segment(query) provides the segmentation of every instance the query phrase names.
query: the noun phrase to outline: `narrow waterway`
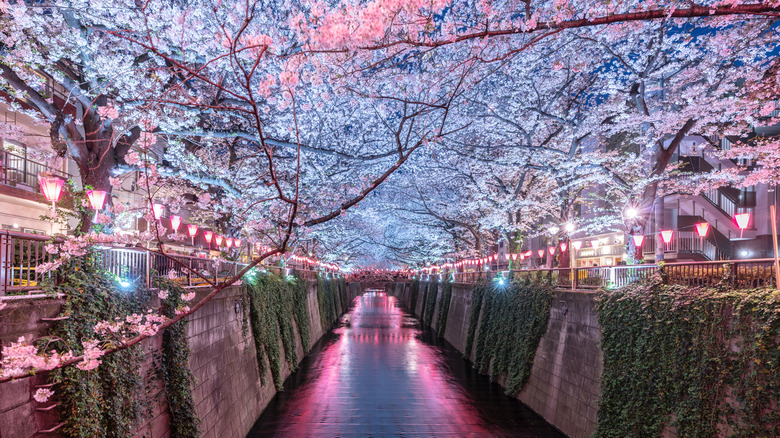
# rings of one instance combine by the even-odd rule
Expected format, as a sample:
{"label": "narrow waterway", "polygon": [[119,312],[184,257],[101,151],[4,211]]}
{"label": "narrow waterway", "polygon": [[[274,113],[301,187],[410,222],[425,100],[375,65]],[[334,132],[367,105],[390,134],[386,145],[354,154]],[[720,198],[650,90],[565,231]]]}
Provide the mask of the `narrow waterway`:
{"label": "narrow waterway", "polygon": [[352,309],[343,317],[339,326],[324,337],[303,361],[299,370],[286,381],[284,390],[275,397],[255,424],[247,437],[557,437],[564,436],[517,400],[503,394],[502,389],[485,376],[477,374],[455,349],[448,344],[434,343],[431,334],[421,331],[419,321],[397,305],[396,298],[382,292],[370,291],[355,299]]}

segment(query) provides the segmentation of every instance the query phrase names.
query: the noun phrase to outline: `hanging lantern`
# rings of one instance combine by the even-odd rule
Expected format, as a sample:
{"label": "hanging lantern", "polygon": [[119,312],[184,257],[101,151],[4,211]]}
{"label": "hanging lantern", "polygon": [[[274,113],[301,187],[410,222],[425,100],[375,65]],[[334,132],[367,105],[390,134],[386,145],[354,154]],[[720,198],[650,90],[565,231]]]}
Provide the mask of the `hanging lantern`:
{"label": "hanging lantern", "polygon": [[530,250],[525,253],[525,257],[531,257],[532,255],[532,251]]}
{"label": "hanging lantern", "polygon": [[519,253],[520,260],[523,261],[525,259],[526,255],[525,253],[521,253],[520,255]]}
{"label": "hanging lantern", "polygon": [[565,242],[561,242],[563,243],[560,243],[561,252],[566,252],[567,247],[568,247],[566,243]]}
{"label": "hanging lantern", "polygon": [[511,254],[509,253],[505,253],[505,258],[507,261],[510,260],[511,256]]}
{"label": "hanging lantern", "polygon": [[217,246],[218,247],[222,245],[223,238],[224,237],[220,235],[216,235],[215,238],[215,242]]}
{"label": "hanging lantern", "polygon": [[548,251],[551,256],[555,254],[556,250],[556,247],[554,246],[550,246],[548,249]]}
{"label": "hanging lantern", "polygon": [[154,216],[154,218],[159,221],[162,216],[164,210],[164,206],[161,204],[154,203],[152,207]]}
{"label": "hanging lantern", "polygon": [[748,226],[750,218],[750,213],[741,213],[734,216],[737,223],[741,231],[740,237],[741,239],[744,231]]}
{"label": "hanging lantern", "polygon": [[578,250],[582,247],[583,241],[572,241],[572,246],[577,250]]}
{"label": "hanging lantern", "polygon": [[539,258],[543,258],[544,256],[544,251],[543,249],[539,249],[537,252],[537,253],[539,257]]}
{"label": "hanging lantern", "polygon": [[97,221],[98,216],[98,212],[102,209],[105,202],[106,192],[101,190],[87,190],[87,196],[91,206],[95,211],[95,215],[94,220]]}
{"label": "hanging lantern", "polygon": [[596,250],[597,250],[600,244],[600,240],[596,239],[591,241],[591,244],[595,251]]}
{"label": "hanging lantern", "polygon": [[511,257],[513,261],[516,261],[518,257],[518,253],[514,253],[510,255],[512,256]]}
{"label": "hanging lantern", "polygon": [[181,217],[177,215],[170,216],[171,226],[175,233],[176,232],[177,232],[181,224]]}
{"label": "hanging lantern", "polygon": [[198,226],[193,224],[189,224],[187,227],[188,233],[191,238],[191,244],[194,245],[194,237],[197,233],[198,229]]}
{"label": "hanging lantern", "polygon": [[226,246],[229,250],[233,245],[233,239],[231,238],[226,238],[225,241]]}
{"label": "hanging lantern", "polygon": [[632,237],[634,244],[636,248],[640,248],[642,246],[645,236],[643,235],[633,235]]}
{"label": "hanging lantern", "polygon": [[662,240],[663,240],[667,247],[667,252],[669,249],[669,243],[671,242],[673,235],[673,230],[662,230],[661,233]]}
{"label": "hanging lantern", "polygon": [[54,218],[56,214],[56,208],[55,204],[59,199],[61,195],[64,182],[62,179],[54,177],[45,177],[39,176],[39,183],[41,192],[48,201],[52,203],[52,218]]}
{"label": "hanging lantern", "polygon": [[237,248],[241,247],[241,245],[242,241],[239,239],[234,239],[234,246]]}
{"label": "hanging lantern", "polygon": [[697,223],[696,226],[697,233],[701,239],[702,238],[705,237],[708,232],[709,227],[709,223],[707,222],[703,222],[701,223]]}

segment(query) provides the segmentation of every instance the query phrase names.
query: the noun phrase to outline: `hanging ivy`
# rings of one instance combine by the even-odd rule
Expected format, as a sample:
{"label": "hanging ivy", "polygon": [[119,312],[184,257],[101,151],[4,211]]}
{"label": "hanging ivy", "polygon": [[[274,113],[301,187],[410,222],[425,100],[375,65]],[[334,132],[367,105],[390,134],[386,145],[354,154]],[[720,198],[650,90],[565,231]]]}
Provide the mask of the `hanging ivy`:
{"label": "hanging ivy", "polygon": [[482,307],[482,302],[486,291],[490,285],[485,281],[480,281],[474,285],[472,295],[469,320],[469,324],[467,333],[465,349],[463,354],[465,358],[470,358],[472,351],[473,343],[479,320]]}
{"label": "hanging ivy", "polygon": [[339,278],[337,283],[341,299],[342,308],[342,312],[346,312],[349,307],[350,303],[348,300],[346,280],[343,278]]}
{"label": "hanging ivy", "polygon": [[434,279],[429,281],[427,290],[426,299],[424,303],[423,311],[421,317],[424,325],[430,327],[432,323],[437,298],[438,294],[439,284],[438,279],[436,276]]}
{"label": "hanging ivy", "polygon": [[547,282],[532,280],[518,280],[509,282],[505,285],[481,283],[475,287],[470,318],[469,333],[467,339],[467,348],[473,340],[476,331],[476,342],[474,346],[474,367],[482,373],[490,372],[491,378],[495,379],[501,375],[507,375],[506,394],[513,395],[520,391],[529,378],[536,350],[540,340],[547,328],[554,288]]}
{"label": "hanging ivy", "polygon": [[[75,367],[66,367],[53,371],[53,377],[59,397],[61,419],[66,423],[62,430],[63,435],[74,437],[124,437],[132,435],[134,428],[150,411],[144,380],[139,371],[144,354],[138,345],[112,354],[101,357],[102,364],[98,368],[88,371],[82,371]],[[53,346],[62,347],[63,351],[69,348],[76,354],[82,354],[81,342],[96,338],[94,327],[100,321],[111,320],[142,311],[142,303],[148,302],[149,292],[142,289],[134,291],[119,290],[114,278],[100,269],[90,256],[70,260],[67,266],[60,269],[61,282],[56,285],[44,285],[46,291],[53,294],[60,293],[65,295],[61,315],[69,318],[57,322],[50,331]]]}
{"label": "hanging ivy", "polygon": [[334,281],[318,275],[317,279],[318,283],[318,301],[322,326],[324,328],[329,328],[335,323],[338,318],[338,313],[336,307],[336,299],[334,289]]}
{"label": "hanging ivy", "polygon": [[308,312],[308,297],[307,282],[303,279],[298,279],[291,284],[292,288],[293,302],[293,314],[300,338],[304,353],[308,353],[311,348],[310,319]]}
{"label": "hanging ivy", "polygon": [[[199,422],[192,393],[192,384],[194,377],[188,365],[190,352],[186,334],[187,320],[181,320],[163,332],[161,363],[161,373],[163,378],[170,416],[171,436],[185,438],[197,438],[199,434],[198,426]],[[163,312],[165,316],[171,318],[175,316],[175,309],[187,304],[181,297],[185,290],[178,283],[164,278],[156,278],[154,284],[159,290],[168,290],[168,298],[164,301]]]}
{"label": "hanging ivy", "polygon": [[643,283],[634,284],[618,290],[602,291],[598,297],[597,309],[602,335],[604,362],[601,384],[601,394],[596,437],[659,437],[670,423],[680,436],[696,438],[721,435],[724,430],[737,437],[776,436],[780,419],[777,403],[780,398],[780,292],[773,290],[730,290],[726,288],[700,288],[661,284],[660,276]]}
{"label": "hanging ivy", "polygon": [[[296,294],[297,283],[301,282],[305,291],[305,280],[292,277],[284,279],[275,274],[263,274],[255,277],[247,281],[250,309],[250,319],[257,355],[258,365],[260,369],[261,384],[265,385],[267,380],[264,373],[266,359],[277,390],[283,390],[281,347],[284,347],[285,359],[293,372],[297,367],[297,355],[294,329],[291,322],[294,318],[303,320],[308,318],[300,308],[293,304],[302,294],[299,288]],[[304,337],[304,332],[308,332],[308,324],[302,323],[299,327],[299,335]],[[308,341],[301,338],[302,345],[307,345]]]}
{"label": "hanging ivy", "polygon": [[451,299],[452,289],[452,283],[446,280],[441,287],[442,291],[439,306],[436,325],[437,335],[438,337],[443,338],[445,333]]}
{"label": "hanging ivy", "polygon": [[410,291],[409,306],[413,314],[414,313],[419,292],[420,284],[420,279],[416,278],[411,282]]}

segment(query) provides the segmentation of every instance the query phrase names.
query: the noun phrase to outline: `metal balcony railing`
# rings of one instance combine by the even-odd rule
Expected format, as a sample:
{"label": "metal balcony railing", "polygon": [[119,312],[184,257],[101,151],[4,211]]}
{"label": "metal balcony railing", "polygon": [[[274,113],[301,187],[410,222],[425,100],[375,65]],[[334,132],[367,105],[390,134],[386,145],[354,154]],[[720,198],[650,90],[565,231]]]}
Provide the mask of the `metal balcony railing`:
{"label": "metal balcony railing", "polygon": [[0,151],[0,184],[15,186],[23,186],[28,188],[35,192],[40,193],[40,187],[38,177],[43,173],[57,176],[65,180],[69,179],[70,175],[58,169],[52,168],[44,164],[36,162],[25,157],[5,151]]}
{"label": "metal balcony railing", "polygon": [[[247,263],[233,262],[224,262],[218,263],[212,259],[170,254],[163,255],[138,248],[114,247],[98,247],[94,253],[98,264],[105,270],[115,276],[120,283],[151,286],[155,277],[168,277],[184,286],[206,286],[210,281],[217,282],[224,281],[246,267]],[[35,269],[38,265],[55,260],[53,256],[45,251],[45,246],[51,242],[50,237],[0,230],[0,296],[27,294],[40,290],[44,281],[58,281],[55,272],[40,274]],[[285,275],[295,275],[305,279],[315,279],[318,272],[313,270],[298,268],[284,268],[264,266],[259,267]]]}

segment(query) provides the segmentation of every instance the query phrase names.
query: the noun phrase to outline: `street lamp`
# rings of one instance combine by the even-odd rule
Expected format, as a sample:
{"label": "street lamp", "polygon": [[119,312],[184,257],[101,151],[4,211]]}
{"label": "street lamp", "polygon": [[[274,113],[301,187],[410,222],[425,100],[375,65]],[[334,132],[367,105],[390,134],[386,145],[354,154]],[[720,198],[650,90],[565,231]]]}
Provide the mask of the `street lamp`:
{"label": "street lamp", "polygon": [[39,176],[40,189],[47,201],[51,202],[52,208],[52,218],[55,218],[56,212],[56,206],[55,204],[60,198],[64,182],[62,179],[54,177],[49,177]]}
{"label": "street lamp", "polygon": [[95,211],[95,215],[94,220],[96,221],[98,217],[98,211],[103,208],[105,201],[106,196],[107,192],[100,190],[87,190],[87,196],[91,206]]}
{"label": "street lamp", "polygon": [[171,223],[172,228],[175,233],[177,233],[179,228],[181,224],[181,217],[177,215],[174,215],[170,217]]}
{"label": "street lamp", "polygon": [[209,249],[210,251],[210,244],[212,240],[213,236],[213,231],[205,231],[204,233],[204,237],[208,244]]}
{"label": "street lamp", "polygon": [[191,238],[191,243],[194,247],[194,237],[197,233],[198,229],[198,226],[194,224],[189,224],[187,227],[188,233]]}

